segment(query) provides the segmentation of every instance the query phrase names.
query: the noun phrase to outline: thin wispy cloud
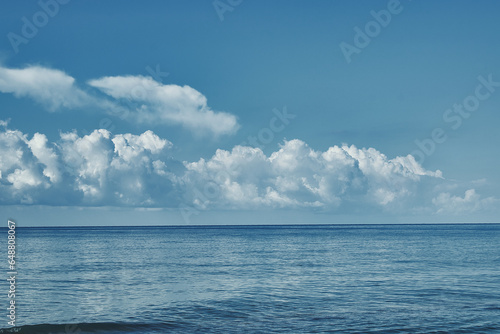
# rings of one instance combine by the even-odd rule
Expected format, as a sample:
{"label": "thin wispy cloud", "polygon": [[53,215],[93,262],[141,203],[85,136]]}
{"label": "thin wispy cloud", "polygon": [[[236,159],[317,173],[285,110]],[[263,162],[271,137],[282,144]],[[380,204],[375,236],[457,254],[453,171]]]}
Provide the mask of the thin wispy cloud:
{"label": "thin wispy cloud", "polygon": [[[62,71],[38,66],[31,66],[20,69],[12,69],[0,66],[0,93],[10,93],[19,98],[30,98],[40,104],[47,110],[51,112],[85,108],[96,109],[101,112],[117,116],[127,121],[142,123],[147,125],[156,124],[162,124],[183,127],[197,135],[211,135],[216,136],[233,134],[238,130],[239,126],[236,116],[226,112],[214,111],[207,104],[207,98],[197,90],[187,85],[181,86],[172,84],[164,85],[150,77],[138,76],[124,76],[106,77],[90,80],[80,88],[77,84],[75,79]],[[105,94],[98,94],[98,90]]]}
{"label": "thin wispy cloud", "polygon": [[22,69],[11,69],[0,66],[0,92],[5,93],[10,93],[19,98],[28,97],[43,105],[47,110],[52,112],[64,108],[71,109],[85,106],[94,101],[92,97],[80,89],[75,84],[75,79],[62,71],[38,66],[30,66]]}
{"label": "thin wispy cloud", "polygon": [[202,94],[189,86],[167,85],[160,84],[150,77],[136,76],[116,76],[114,77],[106,77],[89,81],[89,85],[99,89],[121,105],[125,102],[134,105],[134,111],[127,115],[127,119],[147,124],[163,123],[180,125],[195,132],[200,132],[208,131],[216,135],[233,134],[239,127],[235,116],[224,112],[214,112],[207,104],[207,98]]}

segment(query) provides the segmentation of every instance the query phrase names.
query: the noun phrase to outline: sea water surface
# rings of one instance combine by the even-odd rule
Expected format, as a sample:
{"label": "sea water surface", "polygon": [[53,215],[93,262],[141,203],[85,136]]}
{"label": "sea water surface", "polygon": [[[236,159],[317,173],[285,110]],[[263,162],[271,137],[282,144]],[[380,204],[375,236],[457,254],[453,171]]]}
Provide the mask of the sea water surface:
{"label": "sea water surface", "polygon": [[[500,332],[500,225],[368,225],[286,226],[123,227],[17,228],[18,276],[16,291],[17,321],[21,333],[294,333],[491,333]],[[3,317],[0,332],[7,332],[7,284],[4,279]],[[7,255],[5,255],[5,277],[7,272]],[[6,246],[7,232],[3,229],[4,236]]]}

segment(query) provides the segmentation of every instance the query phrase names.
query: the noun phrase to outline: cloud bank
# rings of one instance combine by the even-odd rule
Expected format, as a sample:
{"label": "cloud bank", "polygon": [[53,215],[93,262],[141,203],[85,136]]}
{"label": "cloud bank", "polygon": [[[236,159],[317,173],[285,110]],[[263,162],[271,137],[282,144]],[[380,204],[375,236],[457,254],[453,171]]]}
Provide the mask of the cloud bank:
{"label": "cloud bank", "polygon": [[86,85],[86,89],[79,88],[75,79],[62,71],[36,66],[31,66],[21,69],[11,69],[0,66],[0,92],[13,94],[17,97],[27,97],[34,100],[51,112],[64,109],[87,108],[96,109],[132,122],[137,122],[147,124],[161,124],[181,126],[199,135],[212,135],[217,136],[235,133],[239,127],[236,117],[230,113],[214,111],[208,106],[206,97],[196,90],[187,85],[181,86],[172,84],[166,85],[159,83],[150,77],[138,76],[122,76],[106,77],[90,80]]}
{"label": "cloud bank", "polygon": [[439,185],[447,183],[440,171],[429,171],[420,166],[411,155],[391,159],[375,149],[358,148],[352,145],[333,146],[324,151],[317,151],[298,139],[283,142],[279,149],[267,156],[258,148],[236,145],[231,151],[217,150],[212,157],[191,162],[174,160],[171,155],[172,142],[148,131],[138,135],[129,133],[112,135],[109,131],[101,129],[81,137],[74,132],[60,133],[58,140],[51,142],[41,132],[30,135],[9,128],[3,120],[0,124],[0,204],[5,205],[104,206],[158,208],[192,207],[198,210],[226,209],[302,208],[308,210],[335,212],[399,212],[409,213],[424,210],[439,214],[486,210],[498,205],[498,199],[483,198],[472,189],[466,191],[464,197],[446,192],[438,192]]}

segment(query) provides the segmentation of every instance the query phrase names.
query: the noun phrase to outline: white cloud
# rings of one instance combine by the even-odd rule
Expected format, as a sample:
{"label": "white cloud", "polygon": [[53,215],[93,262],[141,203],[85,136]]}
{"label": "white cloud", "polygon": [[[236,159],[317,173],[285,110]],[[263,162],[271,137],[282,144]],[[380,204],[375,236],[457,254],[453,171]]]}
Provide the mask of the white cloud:
{"label": "white cloud", "polygon": [[113,146],[110,139],[111,135],[109,131],[101,129],[93,132],[81,138],[77,137],[75,133],[65,134],[62,135],[63,142],[61,144],[63,152],[63,160],[66,166],[70,167],[74,175],[77,189],[83,192],[84,196],[91,199],[99,199],[102,195],[101,189],[105,188],[107,172],[113,150]]}
{"label": "white cloud", "polygon": [[[89,92],[83,90],[78,87],[74,78],[62,71],[38,66],[30,66],[20,69],[12,69],[0,66],[0,92],[13,94],[17,97],[28,97],[43,105],[47,110],[52,111],[64,109],[89,108],[115,116],[118,116],[125,120],[146,124],[161,124],[182,126],[198,135],[212,135],[216,136],[233,134],[238,130],[239,125],[235,116],[229,113],[212,110],[207,104],[207,98],[200,92],[186,85],[180,86],[173,84],[164,85],[155,81],[151,77],[137,76],[125,76],[105,77],[88,81]],[[103,92],[104,96],[91,88],[95,88]]]}
{"label": "white cloud", "polygon": [[437,185],[451,183],[443,178],[440,171],[428,171],[421,167],[412,156],[389,158],[377,150],[345,145],[331,147],[324,151],[316,151],[300,140],[285,141],[278,150],[267,156],[260,148],[236,146],[230,151],[218,149],[211,158],[182,163],[169,156],[173,144],[150,131],[137,135],[128,133],[112,135],[109,131],[101,129],[80,138],[75,132],[61,133],[58,141],[50,142],[44,134],[36,133],[32,136],[5,127],[0,133],[0,204],[34,204],[98,206],[166,207],[170,208],[193,207],[203,210],[226,209],[298,208],[326,212],[370,212],[407,213],[430,210],[440,213],[478,212],[495,206],[499,200],[492,198],[481,198],[474,189],[467,190],[463,197],[445,192]]}
{"label": "white cloud", "polygon": [[35,172],[29,169],[15,169],[13,173],[12,173],[7,176],[7,180],[12,183],[13,187],[16,189],[21,189],[27,187],[35,187],[40,185],[43,181],[37,176]]}
{"label": "white cloud", "polygon": [[143,123],[152,124],[159,122],[167,124],[178,124],[198,133],[208,131],[216,135],[233,134],[239,127],[235,116],[224,112],[215,112],[208,106],[206,97],[196,90],[188,86],[164,85],[154,81],[151,77],[135,76],[117,76],[115,77],[106,77],[89,81],[89,85],[99,89],[119,102],[123,103],[134,104],[134,111],[127,114],[127,118]]}
{"label": "white cloud", "polygon": [[[351,203],[357,203],[360,207],[374,205],[387,209],[392,204],[413,198],[422,177],[427,178],[438,179],[442,177],[440,171],[433,172],[424,170],[411,156],[391,159],[374,149],[359,149],[354,146],[331,147],[325,152],[315,151],[302,141],[295,139],[284,143],[279,150],[267,157],[260,149],[237,146],[231,152],[220,150],[208,161],[201,159],[197,162],[186,163],[187,172],[182,179],[192,192],[192,203],[203,208],[208,206],[233,207],[239,208],[260,206],[291,207],[313,207],[334,208]],[[201,191],[209,185],[214,189]],[[219,194],[211,196],[211,192]]]}
{"label": "white cloud", "polygon": [[163,149],[172,147],[172,143],[167,140],[160,138],[151,131],[149,130],[138,136],[130,134],[120,134],[115,136],[112,140],[114,147],[114,151],[117,156],[112,159],[114,160],[110,163],[118,168],[122,168],[119,166],[129,167],[133,164],[139,163],[144,160],[149,161],[147,153],[156,154],[160,153]]}
{"label": "white cloud", "polygon": [[89,103],[92,98],[86,93],[75,86],[75,79],[61,71],[37,66],[30,66],[22,69],[11,69],[0,66],[0,91],[4,93],[11,93],[18,97],[29,97],[42,104],[50,111],[54,111],[61,108],[76,108],[81,107]]}
{"label": "white cloud", "polygon": [[47,146],[48,141],[46,136],[39,133],[35,133],[32,139],[27,142],[28,146],[36,159],[46,167],[43,170],[43,175],[49,178],[51,182],[59,182],[61,178],[60,168],[58,158],[53,149],[53,148]]}
{"label": "white cloud", "polygon": [[0,130],[0,202],[3,204],[24,204],[33,203],[32,194],[32,190],[40,188],[46,190],[50,185],[50,181],[43,174],[44,165],[38,162],[31,150],[29,146],[29,142],[26,135],[19,131],[5,128],[4,131]]}
{"label": "white cloud", "polygon": [[96,130],[87,136],[79,137],[75,132],[61,133],[59,141],[50,144],[44,134],[36,133],[30,139],[28,135],[16,130],[0,130],[0,204],[94,205],[119,205],[148,206],[152,204],[173,205],[165,201],[172,196],[168,192],[171,182],[169,178],[173,177],[166,163],[159,164],[159,160],[172,145],[169,141],[160,138],[151,131],[147,131],[140,135],[124,134],[113,136],[106,130]]}
{"label": "white cloud", "polygon": [[438,214],[454,214],[456,215],[461,214],[474,213],[480,211],[489,210],[495,208],[500,202],[500,200],[493,197],[483,198],[478,194],[476,193],[475,189],[466,190],[463,197],[458,196],[454,196],[447,192],[445,193],[441,193],[436,197],[432,201],[436,208]]}

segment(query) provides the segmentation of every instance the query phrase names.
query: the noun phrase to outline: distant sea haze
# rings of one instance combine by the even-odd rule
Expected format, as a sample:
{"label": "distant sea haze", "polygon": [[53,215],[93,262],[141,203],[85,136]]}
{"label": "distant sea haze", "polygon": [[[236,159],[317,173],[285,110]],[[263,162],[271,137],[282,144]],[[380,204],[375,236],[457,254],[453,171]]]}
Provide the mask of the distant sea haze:
{"label": "distant sea haze", "polygon": [[[16,232],[18,256],[17,263],[18,278],[16,287],[17,323],[21,333],[291,333],[487,333],[500,332],[500,224],[462,224],[458,225],[357,225],[125,227],[18,228]],[[10,332],[5,315],[0,333]],[[5,297],[2,310],[7,314]]]}

